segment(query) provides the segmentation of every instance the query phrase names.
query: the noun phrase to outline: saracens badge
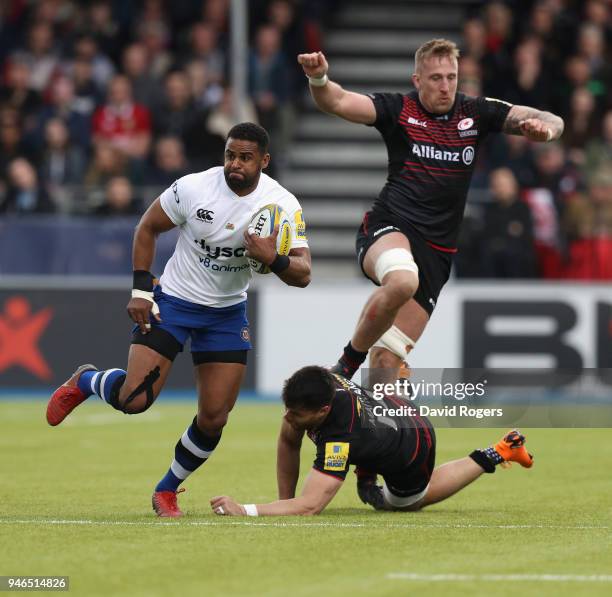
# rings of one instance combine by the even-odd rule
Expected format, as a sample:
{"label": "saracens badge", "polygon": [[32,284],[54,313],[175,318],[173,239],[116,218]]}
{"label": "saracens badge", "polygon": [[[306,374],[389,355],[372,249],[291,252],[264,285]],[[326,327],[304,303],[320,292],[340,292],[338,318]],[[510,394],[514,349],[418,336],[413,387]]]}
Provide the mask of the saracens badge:
{"label": "saracens badge", "polygon": [[458,130],[463,131],[468,129],[472,127],[474,123],[473,119],[471,118],[465,118],[460,121],[459,122],[457,126]]}

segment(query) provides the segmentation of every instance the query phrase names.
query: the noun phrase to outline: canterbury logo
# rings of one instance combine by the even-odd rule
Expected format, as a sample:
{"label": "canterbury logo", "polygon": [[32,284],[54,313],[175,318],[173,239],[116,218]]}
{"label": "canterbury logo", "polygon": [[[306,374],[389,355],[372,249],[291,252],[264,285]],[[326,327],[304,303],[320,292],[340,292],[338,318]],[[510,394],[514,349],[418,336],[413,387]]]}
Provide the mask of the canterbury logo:
{"label": "canterbury logo", "polygon": [[198,209],[196,212],[196,219],[197,219],[206,223],[212,223],[213,221],[214,212],[210,210],[202,209]]}

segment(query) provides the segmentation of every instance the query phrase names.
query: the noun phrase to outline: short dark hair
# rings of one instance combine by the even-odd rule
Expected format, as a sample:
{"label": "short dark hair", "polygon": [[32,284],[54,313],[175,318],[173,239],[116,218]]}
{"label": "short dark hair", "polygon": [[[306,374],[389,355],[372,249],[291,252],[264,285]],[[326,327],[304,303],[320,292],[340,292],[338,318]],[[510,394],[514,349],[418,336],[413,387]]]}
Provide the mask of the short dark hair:
{"label": "short dark hair", "polygon": [[312,411],[316,411],[330,404],[336,391],[336,384],[333,375],[325,368],[318,366],[306,366],[294,373],[290,378],[286,380],[283,388],[282,397],[285,406],[289,409],[296,409]]}
{"label": "short dark hair", "polygon": [[262,155],[268,152],[270,141],[267,131],[259,125],[251,122],[243,122],[232,127],[227,136],[226,143],[229,138],[256,142]]}

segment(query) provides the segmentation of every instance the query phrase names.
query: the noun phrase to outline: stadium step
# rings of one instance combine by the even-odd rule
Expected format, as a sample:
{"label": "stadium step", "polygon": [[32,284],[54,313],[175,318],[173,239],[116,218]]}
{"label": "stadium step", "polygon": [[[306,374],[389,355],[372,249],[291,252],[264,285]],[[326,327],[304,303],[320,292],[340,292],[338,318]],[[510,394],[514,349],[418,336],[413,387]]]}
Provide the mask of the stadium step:
{"label": "stadium step", "polygon": [[361,126],[349,123],[341,119],[337,118],[317,112],[318,113],[301,116],[296,131],[296,136],[300,139],[305,138],[331,140],[363,140],[380,142],[380,135],[373,127]]}
{"label": "stadium step", "polygon": [[387,153],[383,144],[379,143],[350,144],[336,143],[307,143],[301,142],[292,148],[289,155],[289,163],[298,169],[319,167],[324,168],[380,168],[385,169],[387,165]]}
{"label": "stadium step", "polygon": [[428,31],[413,31],[409,32],[403,31],[347,29],[330,32],[325,39],[325,53],[334,56],[338,55],[395,57],[401,56],[407,58],[411,61],[418,47],[433,37],[444,37],[456,40],[456,32]]}
{"label": "stadium step", "polygon": [[376,58],[335,58],[330,55],[330,77],[342,84],[351,85],[356,82],[361,83],[386,83],[403,84],[407,87],[410,80],[410,76],[414,69],[414,62],[412,58],[387,58],[383,60]]}
{"label": "stadium step", "polygon": [[[331,268],[344,264],[357,273],[355,258],[355,233],[364,213],[372,204],[386,180],[387,151],[376,128],[353,124],[320,112],[308,94],[293,131],[294,141],[290,145],[281,182],[299,198],[304,210],[313,257]],[[409,90],[415,50],[428,39],[443,37],[459,42],[460,28],[468,7],[474,3],[464,0],[443,0],[434,7],[431,2],[404,0],[346,0],[339,9],[324,38],[324,49],[330,63],[330,77],[352,91],[359,93],[383,92],[404,93]]]}
{"label": "stadium step", "polygon": [[338,230],[326,230],[316,229],[308,232],[309,244],[313,258],[340,258],[350,260],[355,260],[355,239],[356,229]]}
{"label": "stadium step", "polygon": [[457,26],[463,21],[464,11],[460,2],[442,8],[423,2],[377,2],[357,3],[351,2],[342,7],[337,17],[336,24],[341,27],[362,27],[366,29],[380,28],[398,29],[403,31],[407,30],[429,29],[437,31],[448,29],[457,31]]}
{"label": "stadium step", "polygon": [[299,198],[305,196],[319,198],[331,196],[335,198],[337,197],[361,199],[369,198],[371,202],[375,199],[386,180],[386,172],[384,168],[377,171],[342,170],[336,169],[323,171],[318,169],[290,170],[283,178],[283,185]]}
{"label": "stadium step", "polygon": [[344,226],[358,226],[361,221],[363,213],[369,209],[370,205],[369,200],[361,201],[336,201],[331,198],[326,198],[322,199],[313,199],[309,201],[309,211],[310,209],[309,221],[318,225],[326,226],[330,217],[342,222]]}

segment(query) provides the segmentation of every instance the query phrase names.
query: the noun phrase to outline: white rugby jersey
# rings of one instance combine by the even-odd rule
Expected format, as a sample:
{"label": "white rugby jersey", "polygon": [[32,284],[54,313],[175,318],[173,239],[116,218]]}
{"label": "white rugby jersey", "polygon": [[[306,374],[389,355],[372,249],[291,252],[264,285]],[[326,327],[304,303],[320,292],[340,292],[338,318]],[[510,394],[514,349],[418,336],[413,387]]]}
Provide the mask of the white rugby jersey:
{"label": "white rugby jersey", "polygon": [[160,280],[163,292],[190,302],[213,307],[224,307],[236,304],[246,299],[246,293],[252,273],[244,253],[244,234],[253,215],[261,208],[268,204],[279,204],[287,214],[291,223],[291,248],[308,247],[301,207],[296,197],[271,178],[262,172],[256,189],[247,196],[239,197],[227,185],[222,167],[215,167],[205,171],[187,175],[177,180],[160,195],[161,206],[172,222],[181,228],[175,250],[165,267]]}

